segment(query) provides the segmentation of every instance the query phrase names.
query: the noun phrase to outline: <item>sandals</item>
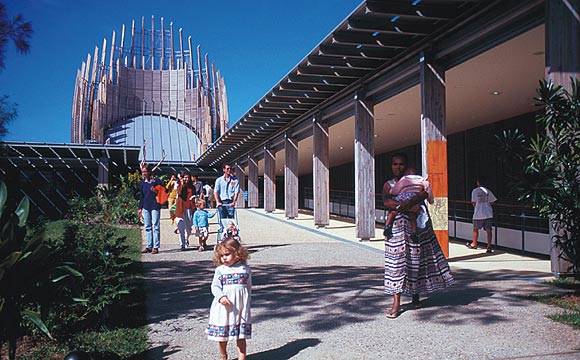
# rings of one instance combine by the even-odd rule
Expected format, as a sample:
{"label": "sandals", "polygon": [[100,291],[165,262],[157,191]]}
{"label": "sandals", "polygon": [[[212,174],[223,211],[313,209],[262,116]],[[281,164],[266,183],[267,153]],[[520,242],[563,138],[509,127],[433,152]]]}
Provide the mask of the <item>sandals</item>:
{"label": "sandals", "polygon": [[473,246],[471,243],[467,243],[466,246],[467,248],[472,249],[477,249],[477,246]]}
{"label": "sandals", "polygon": [[391,309],[386,312],[386,317],[391,319],[395,319],[396,318],[402,313],[402,310],[401,309],[397,309],[395,310]]}

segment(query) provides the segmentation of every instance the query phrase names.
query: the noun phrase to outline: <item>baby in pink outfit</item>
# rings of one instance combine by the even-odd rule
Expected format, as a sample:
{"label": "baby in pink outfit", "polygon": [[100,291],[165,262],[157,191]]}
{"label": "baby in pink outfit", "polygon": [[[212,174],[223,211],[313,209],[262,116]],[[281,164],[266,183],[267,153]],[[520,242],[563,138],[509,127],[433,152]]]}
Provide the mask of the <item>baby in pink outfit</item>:
{"label": "baby in pink outfit", "polygon": [[[412,168],[408,168],[403,177],[392,187],[390,192],[394,200],[399,202],[408,201],[410,200],[422,191],[426,191],[428,194],[428,202],[433,204],[434,200],[430,185],[428,180],[420,175],[416,175],[416,171]],[[408,214],[411,226],[412,236],[416,235],[417,229],[417,217],[421,211],[423,211],[421,202],[409,208],[406,213]],[[385,229],[384,234],[389,240],[392,236],[392,224],[396,216],[399,212],[396,210],[391,210],[388,215],[385,222]]]}

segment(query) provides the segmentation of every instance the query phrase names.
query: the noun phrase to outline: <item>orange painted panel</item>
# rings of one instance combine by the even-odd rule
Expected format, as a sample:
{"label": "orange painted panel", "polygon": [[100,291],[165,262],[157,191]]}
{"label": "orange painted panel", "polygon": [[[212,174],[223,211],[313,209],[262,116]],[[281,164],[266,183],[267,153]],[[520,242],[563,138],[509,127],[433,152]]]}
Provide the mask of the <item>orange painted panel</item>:
{"label": "orange painted panel", "polygon": [[429,181],[430,183],[435,197],[448,197],[448,182],[447,159],[447,145],[446,141],[436,140],[428,141],[427,148],[427,160]]}
{"label": "orange painted panel", "polygon": [[449,257],[449,240],[448,231],[446,230],[436,230],[434,231],[440,246],[446,259],[450,258]]}

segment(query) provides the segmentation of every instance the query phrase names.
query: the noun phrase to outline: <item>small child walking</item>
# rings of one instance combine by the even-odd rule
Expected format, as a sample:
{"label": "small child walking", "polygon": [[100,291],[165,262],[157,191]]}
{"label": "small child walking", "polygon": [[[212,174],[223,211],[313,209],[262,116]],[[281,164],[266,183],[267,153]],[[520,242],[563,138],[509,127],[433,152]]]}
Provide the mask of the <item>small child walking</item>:
{"label": "small child walking", "polygon": [[208,219],[214,217],[217,212],[209,213],[205,208],[205,200],[198,198],[195,202],[197,210],[193,213],[193,226],[195,230],[195,234],[198,238],[199,245],[198,250],[200,252],[204,251],[207,246],[207,241],[209,234],[209,223]]}
{"label": "small child walking", "polygon": [[237,340],[238,360],[246,360],[246,339],[250,339],[252,334],[251,305],[251,291],[252,285],[251,270],[247,263],[249,256],[248,250],[235,239],[230,237],[216,245],[214,263],[218,266],[215,271],[211,287],[214,298],[210,310],[209,320],[206,331],[208,339],[219,342],[220,360],[227,360],[227,341],[232,340]]}

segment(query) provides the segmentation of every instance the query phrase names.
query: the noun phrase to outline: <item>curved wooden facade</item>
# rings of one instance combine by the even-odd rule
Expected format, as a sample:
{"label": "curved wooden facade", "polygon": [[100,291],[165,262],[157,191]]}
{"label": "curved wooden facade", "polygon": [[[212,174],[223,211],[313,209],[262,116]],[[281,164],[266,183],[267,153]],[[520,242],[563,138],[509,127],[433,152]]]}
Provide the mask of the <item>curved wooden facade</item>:
{"label": "curved wooden facade", "polygon": [[[119,38],[114,30],[109,46],[104,38],[102,48],[95,47],[94,54],[88,54],[87,59],[77,71],[72,109],[71,138],[72,143],[109,143],[119,145],[142,145],[145,139],[131,140],[121,136],[112,137],[108,136],[111,129],[123,126],[133,119],[147,115],[177,121],[196,134],[198,139],[193,157],[204,152],[208,146],[228,130],[229,122],[226,89],[223,79],[206,55],[202,58],[199,44],[194,50],[190,36],[185,43],[181,28],[175,34],[172,22],[167,30],[161,17],[160,27],[156,28],[155,19],[151,17],[151,29],[146,29],[144,17],[139,30],[133,21],[128,35],[124,24]],[[165,144],[162,146],[183,147],[179,142],[181,137],[172,135],[171,140],[175,144]],[[154,143],[160,134],[156,133],[152,138]]]}

